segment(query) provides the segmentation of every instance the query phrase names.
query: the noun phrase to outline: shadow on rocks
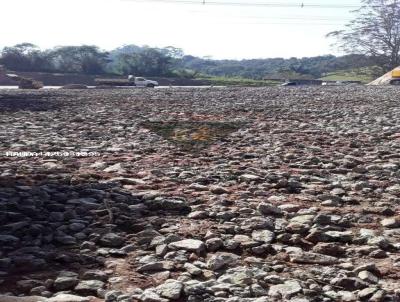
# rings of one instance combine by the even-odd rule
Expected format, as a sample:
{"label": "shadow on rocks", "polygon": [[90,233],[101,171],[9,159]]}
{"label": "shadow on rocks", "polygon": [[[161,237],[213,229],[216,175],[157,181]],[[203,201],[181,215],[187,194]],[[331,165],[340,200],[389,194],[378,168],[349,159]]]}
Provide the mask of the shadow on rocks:
{"label": "shadow on rocks", "polygon": [[53,94],[51,99],[48,94],[40,93],[42,94],[34,93],[18,93],[15,92],[11,93],[0,93],[0,112],[6,112],[29,111],[35,112],[42,111],[48,111],[57,110],[63,107],[63,102],[62,104],[61,99],[55,98]]}
{"label": "shadow on rocks", "polygon": [[[133,251],[137,243],[134,239],[136,233],[146,230],[159,229],[165,221],[161,215],[181,215],[190,211],[190,207],[177,201],[166,202],[163,213],[163,204],[158,201],[157,206],[153,208],[143,198],[123,189],[119,183],[82,183],[72,184],[70,179],[60,177],[56,180],[48,178],[33,182],[31,177],[17,178],[0,176],[0,293],[27,294],[42,295],[47,292],[53,293],[61,290],[72,290],[85,271],[102,268],[106,259],[110,257],[117,258],[126,257],[128,253]],[[66,283],[59,285],[56,281],[60,275],[66,275]],[[101,282],[106,281],[100,276]]]}

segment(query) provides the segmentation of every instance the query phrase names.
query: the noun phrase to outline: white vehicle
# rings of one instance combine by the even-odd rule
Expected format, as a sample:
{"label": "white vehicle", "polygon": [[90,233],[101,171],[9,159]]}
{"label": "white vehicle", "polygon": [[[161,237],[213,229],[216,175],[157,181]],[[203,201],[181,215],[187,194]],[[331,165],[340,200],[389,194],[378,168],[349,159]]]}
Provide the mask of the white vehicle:
{"label": "white vehicle", "polygon": [[154,88],[154,87],[159,85],[157,81],[149,80],[142,77],[135,77],[131,75],[128,76],[128,81],[130,82],[134,82],[135,86],[142,87],[147,87]]}

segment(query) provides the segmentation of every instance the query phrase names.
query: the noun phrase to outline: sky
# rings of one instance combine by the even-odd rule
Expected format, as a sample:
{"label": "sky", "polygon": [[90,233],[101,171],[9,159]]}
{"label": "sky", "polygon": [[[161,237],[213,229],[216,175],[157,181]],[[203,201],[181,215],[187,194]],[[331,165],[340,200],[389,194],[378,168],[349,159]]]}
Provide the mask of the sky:
{"label": "sky", "polygon": [[339,51],[331,45],[334,41],[324,37],[331,31],[343,29],[345,25],[355,15],[351,11],[361,4],[359,0],[207,0],[202,4],[203,0],[0,0],[0,48],[24,42],[30,42],[44,49],[64,45],[97,45],[105,50],[110,50],[126,44],[147,45],[153,47],[172,46],[182,48],[186,54],[217,59],[241,59],[283,57],[306,57],[329,54],[341,55]]}

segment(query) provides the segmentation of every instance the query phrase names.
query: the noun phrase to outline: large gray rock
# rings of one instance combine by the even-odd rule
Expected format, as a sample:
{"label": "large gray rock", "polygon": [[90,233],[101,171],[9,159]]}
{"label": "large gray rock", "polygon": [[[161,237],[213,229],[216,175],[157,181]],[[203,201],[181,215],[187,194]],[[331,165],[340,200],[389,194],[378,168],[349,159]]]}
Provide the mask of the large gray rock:
{"label": "large gray rock", "polygon": [[186,263],[185,262],[184,267],[187,271],[189,274],[190,272],[190,274],[195,276],[200,275],[202,274],[202,270],[196,266],[190,263]]}
{"label": "large gray rock", "polygon": [[192,251],[197,253],[201,253],[205,248],[205,244],[202,241],[193,239],[186,239],[184,240],[178,241],[170,243],[168,246],[169,248],[183,250]]}
{"label": "large gray rock", "polygon": [[338,243],[329,243],[321,242],[319,243],[312,248],[313,252],[332,256],[337,257],[343,256],[346,252],[346,251],[342,246],[342,244]]}
{"label": "large gray rock", "polygon": [[151,289],[146,289],[141,295],[139,300],[143,302],[168,302],[169,300],[170,299],[162,298],[161,296]]}
{"label": "large gray rock", "polygon": [[235,264],[238,259],[240,259],[240,257],[236,255],[231,253],[222,252],[212,255],[210,258],[207,262],[207,267],[212,270],[218,270],[225,267],[232,265],[230,264]]}
{"label": "large gray rock", "polygon": [[279,208],[278,207],[271,204],[269,203],[263,202],[258,205],[258,209],[260,213],[267,216],[270,215],[282,215],[283,211]]}
{"label": "large gray rock", "polygon": [[272,232],[268,230],[256,230],[252,232],[252,238],[257,241],[259,241],[265,243],[270,243],[274,240],[275,236],[274,232]]}
{"label": "large gray rock", "polygon": [[162,297],[167,298],[173,300],[179,299],[181,297],[182,289],[183,291],[183,286],[182,282],[174,280],[168,280],[163,284],[159,285],[156,289],[156,293],[157,293]]}
{"label": "large gray rock", "polygon": [[381,221],[381,225],[388,228],[395,228],[400,227],[400,217],[392,217],[390,218],[386,218]]}
{"label": "large gray rock", "polygon": [[332,279],[330,283],[335,286],[339,286],[347,290],[354,291],[354,290],[363,289],[369,286],[370,285],[366,282],[365,282],[359,278],[353,277],[337,277]]}
{"label": "large gray rock", "polygon": [[249,269],[244,269],[240,268],[238,269],[231,269],[226,273],[222,275],[218,278],[218,282],[221,283],[225,283],[232,284],[238,286],[245,287],[252,284],[253,282],[253,274],[251,270]]}
{"label": "large gray rock", "polygon": [[61,276],[55,279],[54,282],[53,286],[56,291],[61,291],[73,289],[79,282],[79,279],[75,276]]}
{"label": "large gray rock", "polygon": [[272,285],[269,290],[268,294],[273,297],[280,297],[286,299],[287,299],[301,292],[302,288],[300,284],[297,280],[289,280],[284,282],[284,284]]}
{"label": "large gray rock", "polygon": [[82,282],[81,280],[75,288],[75,290],[78,294],[85,295],[92,295],[96,296],[98,292],[98,290],[103,289],[103,288],[105,285],[105,283],[99,280],[83,280]]}
{"label": "large gray rock", "polygon": [[108,247],[120,247],[125,243],[125,239],[119,235],[114,233],[107,233],[100,238],[99,243],[100,244],[103,246]]}
{"label": "large gray rock", "polygon": [[151,210],[153,210],[176,211],[182,213],[189,213],[191,210],[190,206],[187,205],[186,201],[179,199],[166,198],[162,198],[158,197],[157,199],[146,201],[145,205],[146,204]]}
{"label": "large gray rock", "polygon": [[313,264],[330,265],[339,263],[339,260],[335,257],[325,255],[316,253],[308,252],[303,252],[299,253],[294,253],[290,255],[290,261],[295,263],[308,264]]}
{"label": "large gray rock", "polygon": [[158,262],[154,262],[148,263],[142,266],[137,269],[138,272],[146,272],[163,271],[170,270],[174,268],[174,263],[170,261],[162,261]]}

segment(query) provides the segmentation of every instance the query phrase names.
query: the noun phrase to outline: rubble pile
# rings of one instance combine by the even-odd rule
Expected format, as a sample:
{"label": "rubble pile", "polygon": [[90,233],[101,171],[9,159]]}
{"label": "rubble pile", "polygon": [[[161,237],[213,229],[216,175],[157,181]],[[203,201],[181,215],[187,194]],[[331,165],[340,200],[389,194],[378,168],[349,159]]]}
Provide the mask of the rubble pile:
{"label": "rubble pile", "polygon": [[200,302],[339,301],[400,301],[400,91],[395,88],[363,87],[274,88],[187,88],[111,90],[2,91],[0,102],[0,302],[157,302],[180,301]]}
{"label": "rubble pile", "polygon": [[25,78],[21,77],[19,80],[19,86],[18,84],[19,89],[38,89],[43,88],[43,83],[39,81],[34,80],[29,78]]}

